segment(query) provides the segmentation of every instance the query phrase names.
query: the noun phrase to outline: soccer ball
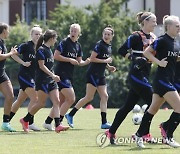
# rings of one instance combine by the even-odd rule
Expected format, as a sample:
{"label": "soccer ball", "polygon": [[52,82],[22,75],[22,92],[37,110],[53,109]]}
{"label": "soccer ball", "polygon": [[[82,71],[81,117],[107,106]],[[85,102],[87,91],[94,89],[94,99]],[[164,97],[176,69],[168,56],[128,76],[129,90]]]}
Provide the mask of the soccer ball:
{"label": "soccer ball", "polygon": [[132,120],[135,126],[136,125],[140,125],[142,120],[143,115],[139,113],[135,114],[134,114],[132,118]]}
{"label": "soccer ball", "polygon": [[141,111],[141,107],[137,104],[136,104],[133,109],[133,113],[139,113]]}
{"label": "soccer ball", "polygon": [[145,111],[148,106],[147,104],[144,104],[141,109],[142,109],[143,112],[145,112]]}

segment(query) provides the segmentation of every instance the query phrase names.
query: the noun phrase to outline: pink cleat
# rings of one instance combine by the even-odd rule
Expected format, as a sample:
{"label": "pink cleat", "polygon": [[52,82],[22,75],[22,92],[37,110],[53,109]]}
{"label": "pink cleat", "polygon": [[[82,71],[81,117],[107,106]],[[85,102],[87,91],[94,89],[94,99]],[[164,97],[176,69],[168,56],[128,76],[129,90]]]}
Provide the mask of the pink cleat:
{"label": "pink cleat", "polygon": [[69,126],[64,126],[61,124],[55,128],[55,132],[58,133],[60,133],[60,131],[65,131],[69,129]]}
{"label": "pink cleat", "polygon": [[[145,134],[147,135],[143,135],[142,138],[144,142],[151,143],[156,143],[155,139],[153,138],[151,134]],[[136,135],[134,133],[132,136],[133,141],[134,140],[136,140]]]}
{"label": "pink cleat", "polygon": [[143,141],[150,143],[156,143],[155,139],[154,139],[150,133],[148,134],[147,134],[143,136],[142,135]]}
{"label": "pink cleat", "polygon": [[159,126],[161,132],[161,136],[164,138],[168,137],[167,136],[167,134],[164,128],[163,129],[163,124],[162,122]]}
{"label": "pink cleat", "polygon": [[115,135],[110,133],[109,130],[106,130],[105,133],[108,139],[109,139],[111,144],[116,144],[115,141],[116,137],[115,139]]}
{"label": "pink cleat", "polygon": [[21,121],[20,122],[22,125],[23,130],[28,133],[29,131],[29,122],[25,122],[23,118],[19,120]]}

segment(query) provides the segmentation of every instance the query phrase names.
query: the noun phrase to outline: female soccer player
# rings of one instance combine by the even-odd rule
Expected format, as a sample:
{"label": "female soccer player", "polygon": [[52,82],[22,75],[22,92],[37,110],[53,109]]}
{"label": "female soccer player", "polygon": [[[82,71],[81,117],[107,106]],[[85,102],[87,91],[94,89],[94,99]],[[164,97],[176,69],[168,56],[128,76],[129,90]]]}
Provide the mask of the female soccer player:
{"label": "female soccer player", "polygon": [[[129,80],[130,85],[130,89],[128,93],[127,99],[125,103],[117,112],[113,122],[112,125],[109,130],[106,131],[107,139],[111,141],[109,142],[114,145],[115,138],[115,134],[118,128],[124,120],[128,114],[133,108],[134,106],[139,100],[141,97],[146,103],[146,104],[150,105],[152,97],[152,87],[150,83],[149,84],[148,79],[150,72],[151,66],[151,62],[147,61],[145,57],[143,55],[144,49],[148,46],[155,40],[155,35],[151,32],[153,32],[154,28],[157,24],[156,21],[156,17],[153,13],[149,12],[141,12],[137,14],[138,23],[139,23],[141,27],[141,30],[133,33],[134,34],[130,35],[123,45],[119,48],[119,54],[127,58],[132,61],[131,67],[128,78]],[[144,134],[143,139],[151,143],[152,139],[148,129]],[[128,50],[131,50],[131,53],[128,52]]]}
{"label": "female soccer player", "polygon": [[[36,64],[35,57],[36,54],[35,49],[37,42],[39,38],[42,33],[42,29],[38,26],[34,26],[31,30],[30,35],[31,33],[31,41],[29,41],[20,45],[18,49],[18,53],[22,55],[22,59],[17,55],[13,55],[12,58],[16,61],[21,64],[20,69],[18,76],[19,83],[20,85],[20,90],[17,99],[13,104],[11,110],[10,116],[10,120],[11,120],[24,101],[29,97],[30,98],[30,102],[28,106],[28,110],[29,112],[33,105],[37,103],[37,94],[35,90],[35,69]],[[30,130],[39,131],[40,129],[35,126],[34,121],[34,116],[29,122],[29,128]]]}
{"label": "female soccer player", "polygon": [[117,69],[113,66],[108,65],[112,62],[112,58],[110,57],[112,52],[111,43],[112,40],[114,35],[114,31],[110,25],[103,30],[102,36],[103,35],[101,40],[97,42],[95,47],[92,53],[91,52],[90,60],[91,62],[87,72],[87,76],[86,93],[85,97],[84,97],[78,101],[74,108],[73,108],[69,114],[66,114],[66,118],[70,127],[74,128],[73,121],[73,117],[79,109],[92,100],[93,100],[95,92],[97,91],[100,97],[100,102],[101,114],[102,122],[101,127],[102,129],[106,129],[110,127],[111,126],[107,121],[106,117],[107,105],[108,97],[106,81],[105,76],[105,70],[106,66],[110,71],[114,72]]}
{"label": "female soccer player", "polygon": [[[180,24],[179,17],[175,16],[166,16],[163,18],[163,22],[165,29],[165,34],[161,36],[145,50],[144,55],[150,60],[158,65],[158,67],[153,83],[153,87],[154,91],[152,99],[152,104],[144,115],[142,121],[142,122],[138,130],[135,135],[136,142],[139,147],[143,148],[145,147],[143,143],[142,136],[143,136],[145,131],[150,128],[150,122],[161,106],[165,101],[169,103],[174,110],[170,117],[168,126],[169,125],[170,126],[167,131],[166,144],[167,144],[172,147],[180,147],[180,144],[176,142],[173,138],[173,134],[175,130],[179,124],[180,120],[180,97],[174,85],[173,85],[176,66],[177,57],[180,55],[179,48],[175,46],[174,39],[178,34],[180,31]],[[154,51],[155,49],[156,53],[156,57],[150,52]]]}
{"label": "female soccer player", "polygon": [[38,97],[38,103],[35,104],[24,118],[20,119],[20,122],[25,132],[29,132],[29,123],[31,119],[35,114],[35,113],[43,107],[44,107],[48,94],[53,104],[54,117],[55,123],[55,131],[58,133],[63,130],[68,129],[68,127],[64,127],[60,124],[59,115],[59,101],[60,103],[58,92],[58,87],[57,82],[61,81],[59,76],[54,74],[53,71],[53,67],[54,61],[53,54],[50,48],[50,47],[54,45],[57,40],[57,33],[53,30],[48,30],[42,35],[41,35],[37,43],[36,50],[37,50],[36,57],[38,65],[37,64],[35,84],[36,84],[36,89]]}
{"label": "female soccer player", "polygon": [[[72,85],[73,81],[73,74],[74,66],[76,65],[83,66],[89,64],[89,58],[85,61],[82,60],[82,52],[81,45],[78,41],[79,38],[81,34],[81,29],[80,25],[75,23],[70,26],[70,32],[69,36],[61,41],[58,46],[56,50],[55,49],[54,57],[57,62],[56,68],[55,70],[56,74],[60,76],[61,80],[58,84],[59,88],[60,104],[60,121],[61,123],[64,117],[64,116],[68,110],[75,101],[75,93]],[[52,126],[51,124],[53,116],[53,112],[52,111],[45,121],[43,125],[43,127],[49,130],[52,130]]]}
{"label": "female soccer player", "polygon": [[[180,96],[180,62],[177,62],[176,67],[176,71],[174,81],[174,85],[177,90],[177,91],[179,94]],[[169,128],[170,117],[167,121],[160,124],[160,129],[164,144],[165,142],[166,144],[167,132]]]}
{"label": "female soccer player", "polygon": [[15,54],[17,54],[17,52],[16,47],[11,48],[11,50],[8,54],[6,47],[4,43],[4,39],[7,39],[9,34],[9,27],[8,25],[4,23],[0,23],[0,90],[4,96],[5,97],[4,108],[3,120],[2,127],[1,125],[2,130],[10,132],[16,131],[10,126],[9,119],[10,121],[10,114],[12,103],[14,98],[13,89],[11,82],[8,77],[5,71],[5,63],[6,59]]}

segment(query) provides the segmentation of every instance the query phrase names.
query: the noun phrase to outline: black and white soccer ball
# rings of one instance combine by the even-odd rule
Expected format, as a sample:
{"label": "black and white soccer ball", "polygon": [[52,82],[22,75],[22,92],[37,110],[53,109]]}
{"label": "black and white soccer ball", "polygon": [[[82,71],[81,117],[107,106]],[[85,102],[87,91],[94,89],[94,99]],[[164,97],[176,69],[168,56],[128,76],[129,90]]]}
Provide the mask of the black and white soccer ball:
{"label": "black and white soccer ball", "polygon": [[134,125],[140,125],[142,120],[143,115],[139,113],[135,113],[137,114],[134,114],[132,118],[132,123],[133,121]]}
{"label": "black and white soccer ball", "polygon": [[141,111],[141,107],[137,104],[136,104],[133,109],[132,112],[135,113],[139,113]]}
{"label": "black and white soccer ball", "polygon": [[141,108],[143,112],[145,112],[148,106],[147,104],[144,104]]}

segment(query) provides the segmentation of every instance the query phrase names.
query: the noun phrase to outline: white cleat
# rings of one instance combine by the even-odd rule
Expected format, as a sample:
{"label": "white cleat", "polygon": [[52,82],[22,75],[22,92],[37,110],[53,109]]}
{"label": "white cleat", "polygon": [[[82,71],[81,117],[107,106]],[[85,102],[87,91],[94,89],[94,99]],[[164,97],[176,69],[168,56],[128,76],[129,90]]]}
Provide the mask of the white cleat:
{"label": "white cleat", "polygon": [[48,124],[44,123],[43,125],[43,129],[44,128],[50,131],[54,131],[56,129],[50,124]]}
{"label": "white cleat", "polygon": [[180,144],[173,139],[174,138],[168,138],[170,139],[166,138],[165,140],[165,144],[166,144],[172,147],[176,148],[180,147]]}
{"label": "white cleat", "polygon": [[143,148],[145,148],[145,146],[143,142],[143,137],[138,137],[136,134],[131,137],[135,140],[135,141],[138,147]]}
{"label": "white cleat", "polygon": [[41,131],[40,130],[34,123],[30,125],[29,126],[29,130],[37,131]]}

